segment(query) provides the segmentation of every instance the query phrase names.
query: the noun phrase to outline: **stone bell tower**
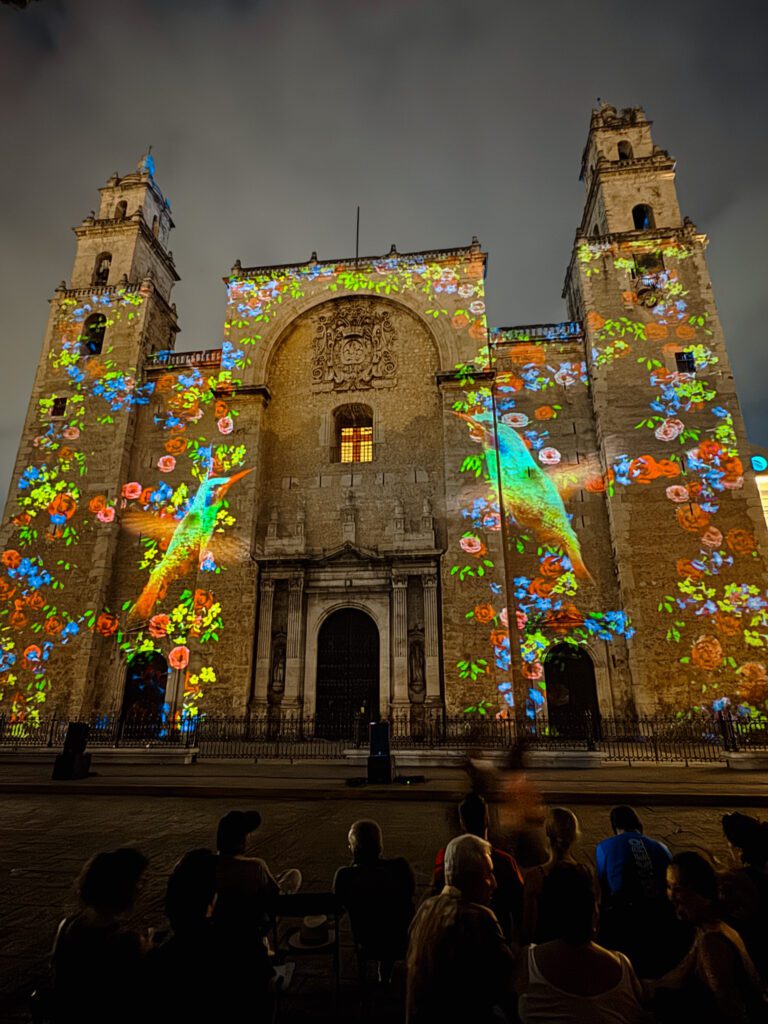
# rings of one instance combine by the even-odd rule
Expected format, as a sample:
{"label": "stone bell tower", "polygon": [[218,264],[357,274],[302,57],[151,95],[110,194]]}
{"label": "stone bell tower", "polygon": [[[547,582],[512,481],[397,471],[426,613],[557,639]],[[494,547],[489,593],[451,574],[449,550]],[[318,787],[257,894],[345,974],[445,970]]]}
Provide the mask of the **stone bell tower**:
{"label": "stone bell tower", "polygon": [[564,289],[571,317],[585,322],[587,356],[598,443],[605,476],[611,540],[623,607],[637,633],[628,653],[634,702],[639,712],[755,702],[765,690],[765,659],[754,641],[749,595],[766,585],[765,532],[746,436],[705,258],[708,238],[680,213],[675,186],[675,160],[653,143],[650,123],[640,107],[621,110],[605,105],[593,112],[581,170],[587,196]]}
{"label": "stone bell tower", "polygon": [[134,441],[137,406],[149,403],[151,387],[141,381],[143,362],[153,351],[172,348],[178,328],[169,293],[178,279],[167,243],[173,225],[168,204],[155,181],[153,159],[148,152],[131,175],[111,177],[101,189],[99,206],[74,229],[77,245],[70,284],[63,281],[55,291],[3,521],[5,587],[12,596],[12,604],[0,610],[4,650],[13,656],[14,693],[9,702],[22,713],[25,706],[74,714],[92,706],[97,663],[114,621],[107,601],[113,565],[117,559],[121,483],[125,480]]}

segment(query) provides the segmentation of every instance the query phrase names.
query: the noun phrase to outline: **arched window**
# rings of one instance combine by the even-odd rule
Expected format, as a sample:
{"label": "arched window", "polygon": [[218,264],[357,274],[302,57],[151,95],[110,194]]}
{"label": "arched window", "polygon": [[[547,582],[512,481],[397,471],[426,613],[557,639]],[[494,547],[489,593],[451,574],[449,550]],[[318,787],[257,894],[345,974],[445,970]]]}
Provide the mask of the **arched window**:
{"label": "arched window", "polygon": [[334,413],[335,461],[344,463],[369,462],[373,460],[373,413],[369,406],[361,404],[350,404],[338,408]]}
{"label": "arched window", "polygon": [[618,157],[619,161],[628,161],[633,159],[633,149],[631,143],[626,140],[618,141]]}
{"label": "arched window", "polygon": [[591,234],[595,238],[599,237],[600,231],[599,233],[599,228],[597,224],[596,223],[593,227]]}
{"label": "arched window", "polygon": [[101,353],[103,345],[103,341],[107,323],[105,315],[97,313],[89,316],[84,323],[81,338],[81,352],[85,355],[97,355]]}
{"label": "arched window", "polygon": [[124,199],[116,204],[114,215],[114,219],[119,220],[125,219],[127,210],[127,203]]}
{"label": "arched window", "polygon": [[159,236],[159,232],[160,228],[159,223],[159,219],[157,215],[154,215],[152,223],[152,231],[153,237],[157,239]]}
{"label": "arched window", "polygon": [[655,228],[655,221],[652,208],[646,204],[639,204],[632,209],[633,222],[635,230],[648,230]]}
{"label": "arched window", "polygon": [[112,257],[109,252],[100,253],[95,262],[92,285],[96,286],[106,286],[108,282]]}

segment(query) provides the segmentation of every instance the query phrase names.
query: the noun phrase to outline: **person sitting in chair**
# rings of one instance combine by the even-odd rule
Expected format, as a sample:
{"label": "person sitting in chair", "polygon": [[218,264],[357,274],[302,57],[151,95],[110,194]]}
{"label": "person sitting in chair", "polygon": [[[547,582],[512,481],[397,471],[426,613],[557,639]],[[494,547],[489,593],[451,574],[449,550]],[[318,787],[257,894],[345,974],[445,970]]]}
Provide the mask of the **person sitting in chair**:
{"label": "person sitting in chair", "polygon": [[401,857],[386,859],[382,856],[383,846],[381,829],[374,820],[359,820],[351,826],[348,836],[349,848],[352,855],[352,865],[338,869],[334,878],[333,889],[340,903],[349,914],[356,946],[361,964],[368,960],[379,961],[379,980],[386,983],[390,980],[394,961],[404,959],[408,942],[408,930],[413,916],[414,876],[408,861]]}

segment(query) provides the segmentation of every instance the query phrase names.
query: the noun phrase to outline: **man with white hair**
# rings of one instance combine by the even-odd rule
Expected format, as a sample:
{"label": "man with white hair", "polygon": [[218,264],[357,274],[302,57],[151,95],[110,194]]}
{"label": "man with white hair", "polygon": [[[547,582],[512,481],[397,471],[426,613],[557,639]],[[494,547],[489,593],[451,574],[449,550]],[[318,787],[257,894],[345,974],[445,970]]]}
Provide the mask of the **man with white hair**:
{"label": "man with white hair", "polygon": [[407,961],[407,1024],[465,1024],[470,1021],[474,1024],[504,1020],[506,1012],[514,1006],[513,971],[514,957],[503,936],[496,917],[488,906],[495,889],[490,843],[476,836],[467,834],[453,839],[445,850],[445,886],[440,894],[424,901],[418,910],[411,929]]}

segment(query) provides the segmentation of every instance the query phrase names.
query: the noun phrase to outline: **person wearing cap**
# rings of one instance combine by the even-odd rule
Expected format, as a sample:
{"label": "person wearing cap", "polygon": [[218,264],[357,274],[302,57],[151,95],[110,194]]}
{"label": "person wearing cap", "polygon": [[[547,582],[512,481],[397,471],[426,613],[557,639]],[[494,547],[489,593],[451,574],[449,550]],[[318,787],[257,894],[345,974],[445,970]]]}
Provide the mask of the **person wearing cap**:
{"label": "person wearing cap", "polygon": [[263,858],[246,855],[248,838],[261,825],[261,815],[255,811],[231,811],[220,820],[217,832],[217,898],[214,911],[214,921],[221,936],[228,942],[243,949],[251,949],[259,959],[268,957],[264,939],[271,921],[277,896],[282,892],[295,892],[300,888],[302,877],[298,869],[290,869],[275,878]]}
{"label": "person wearing cap", "polygon": [[419,907],[411,927],[407,959],[406,1024],[485,1024],[514,1019],[514,957],[489,906],[495,887],[490,843],[476,836],[467,834],[453,839],[446,847],[444,860],[445,886],[439,895],[427,898]]}

